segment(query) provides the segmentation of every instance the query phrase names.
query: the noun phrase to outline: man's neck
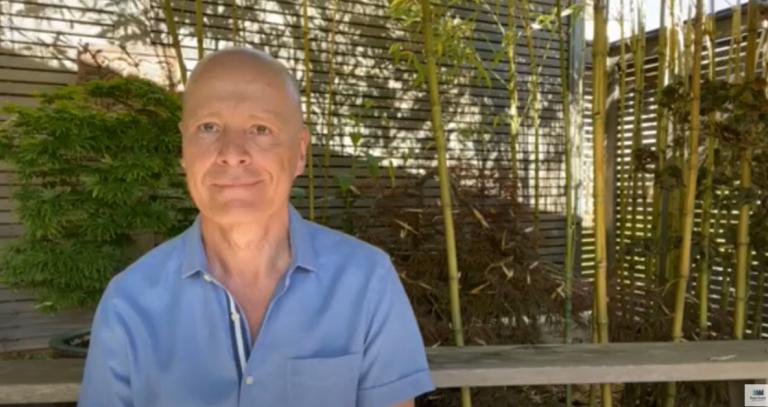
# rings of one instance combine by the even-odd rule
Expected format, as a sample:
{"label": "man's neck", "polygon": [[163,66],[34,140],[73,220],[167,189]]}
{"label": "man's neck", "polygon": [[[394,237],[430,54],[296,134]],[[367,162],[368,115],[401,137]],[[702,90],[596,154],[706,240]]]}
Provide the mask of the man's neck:
{"label": "man's neck", "polygon": [[245,283],[256,283],[267,280],[277,280],[290,264],[291,254],[289,235],[289,218],[288,209],[248,223],[225,225],[221,224],[210,218],[200,215],[200,227],[210,271],[213,276],[222,281],[233,281]]}

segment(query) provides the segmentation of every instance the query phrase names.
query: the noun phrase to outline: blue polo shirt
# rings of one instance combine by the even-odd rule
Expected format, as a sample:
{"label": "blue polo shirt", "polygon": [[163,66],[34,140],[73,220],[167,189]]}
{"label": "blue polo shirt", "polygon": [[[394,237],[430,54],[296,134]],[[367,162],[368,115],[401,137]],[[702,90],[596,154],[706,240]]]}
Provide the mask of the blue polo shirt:
{"label": "blue polo shirt", "polygon": [[410,303],[386,252],[346,235],[305,220],[291,206],[289,226],[292,262],[276,287],[266,311],[257,340],[253,346],[243,314],[229,292],[209,274],[198,219],[186,231],[152,250],[112,279],[97,306],[78,405],[86,407],[130,406],[377,407],[388,407],[434,389],[429,372],[422,340]]}

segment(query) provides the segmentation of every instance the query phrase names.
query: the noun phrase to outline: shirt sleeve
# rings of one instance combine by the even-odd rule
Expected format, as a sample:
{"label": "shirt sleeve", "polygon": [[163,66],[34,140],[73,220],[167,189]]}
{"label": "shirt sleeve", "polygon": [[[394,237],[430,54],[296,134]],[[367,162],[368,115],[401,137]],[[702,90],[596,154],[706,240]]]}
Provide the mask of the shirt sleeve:
{"label": "shirt sleeve", "polygon": [[388,257],[384,272],[379,274],[374,282],[368,302],[367,309],[369,319],[364,347],[361,377],[358,389],[358,407],[389,407],[434,389],[426,357],[423,341],[412,308],[397,274]]}
{"label": "shirt sleeve", "polygon": [[130,357],[127,337],[118,317],[112,306],[108,287],[97,308],[92,326],[83,379],[78,397],[78,407],[112,406],[119,407],[132,407],[134,404],[131,398],[130,365]]}

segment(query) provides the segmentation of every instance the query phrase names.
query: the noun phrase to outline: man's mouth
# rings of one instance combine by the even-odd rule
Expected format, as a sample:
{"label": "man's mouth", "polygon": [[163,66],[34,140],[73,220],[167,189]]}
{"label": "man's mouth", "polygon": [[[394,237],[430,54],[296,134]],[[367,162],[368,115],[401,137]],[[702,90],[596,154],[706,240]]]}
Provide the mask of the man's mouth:
{"label": "man's mouth", "polygon": [[221,188],[242,188],[249,187],[257,185],[261,181],[245,181],[223,182],[219,182],[213,183],[213,186]]}

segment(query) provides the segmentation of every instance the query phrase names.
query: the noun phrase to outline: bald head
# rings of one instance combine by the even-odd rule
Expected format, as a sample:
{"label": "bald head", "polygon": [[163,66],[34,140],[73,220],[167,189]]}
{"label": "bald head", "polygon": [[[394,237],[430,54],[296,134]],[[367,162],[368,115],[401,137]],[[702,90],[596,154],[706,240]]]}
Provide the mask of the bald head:
{"label": "bald head", "polygon": [[281,108],[292,110],[299,119],[303,116],[301,104],[301,97],[299,88],[294,78],[285,66],[277,60],[265,52],[249,48],[230,48],[210,53],[196,65],[187,82],[183,98],[183,106],[186,110],[187,106],[193,103],[193,99],[204,94],[206,90],[217,82],[228,81],[232,82],[247,83],[255,81],[263,82],[276,91],[284,93],[286,105]]}

